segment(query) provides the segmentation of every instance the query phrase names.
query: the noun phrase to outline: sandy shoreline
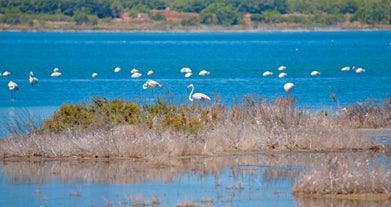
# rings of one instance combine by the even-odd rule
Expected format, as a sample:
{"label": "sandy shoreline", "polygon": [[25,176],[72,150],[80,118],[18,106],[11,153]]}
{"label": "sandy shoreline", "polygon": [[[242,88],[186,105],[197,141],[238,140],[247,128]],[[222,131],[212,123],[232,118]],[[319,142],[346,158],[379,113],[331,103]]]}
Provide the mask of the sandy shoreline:
{"label": "sandy shoreline", "polygon": [[186,32],[202,33],[211,32],[281,32],[327,32],[350,31],[386,31],[391,30],[391,25],[379,25],[373,26],[369,25],[351,26],[353,25],[343,26],[336,25],[330,26],[317,25],[311,26],[304,26],[298,25],[294,26],[290,25],[262,25],[255,27],[240,25],[231,27],[215,26],[205,26],[205,25],[190,27],[175,26],[171,27],[167,25],[135,24],[110,24],[88,25],[60,24],[62,25],[52,24],[48,24],[44,26],[13,25],[0,24],[0,32],[147,32],[171,32],[175,33]]}

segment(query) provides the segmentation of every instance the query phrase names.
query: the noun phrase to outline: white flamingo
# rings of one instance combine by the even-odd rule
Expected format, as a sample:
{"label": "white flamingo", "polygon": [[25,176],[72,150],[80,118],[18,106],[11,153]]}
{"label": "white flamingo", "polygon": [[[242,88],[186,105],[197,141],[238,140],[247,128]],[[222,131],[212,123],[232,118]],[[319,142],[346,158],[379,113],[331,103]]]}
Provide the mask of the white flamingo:
{"label": "white flamingo", "polygon": [[286,83],[285,83],[283,87],[286,93],[287,98],[288,97],[290,92],[291,92],[294,87],[294,84],[290,82]]}
{"label": "white flamingo", "polygon": [[134,67],[131,71],[132,74],[139,73],[139,70],[135,68]]}
{"label": "white flamingo", "polygon": [[266,71],[261,75],[265,77],[273,75],[274,74],[270,71]]}
{"label": "white flamingo", "polygon": [[207,100],[211,100],[210,97],[203,93],[194,93],[193,95],[194,90],[194,86],[193,84],[189,84],[187,87],[189,90],[191,87],[191,91],[189,95],[189,99],[190,101],[199,100],[205,101]]}
{"label": "white flamingo", "polygon": [[279,78],[283,78],[287,76],[287,73],[283,72],[281,72],[278,76]]}
{"label": "white flamingo", "polygon": [[281,71],[285,70],[286,68],[287,67],[283,65],[279,67],[278,70]]}
{"label": "white flamingo", "polygon": [[149,89],[147,88],[152,89],[153,89],[157,87],[162,87],[162,85],[156,81],[149,79],[143,84],[142,88],[143,86],[143,89]]}
{"label": "white flamingo", "polygon": [[341,71],[350,71],[351,69],[351,67],[349,66],[345,66],[341,68]]}
{"label": "white flamingo", "polygon": [[62,74],[59,70],[59,68],[55,67],[57,68],[54,68],[52,73],[51,74],[52,77],[57,77],[62,75]]}
{"label": "white flamingo", "polygon": [[315,70],[310,73],[311,76],[315,76],[320,75],[320,72]]}
{"label": "white flamingo", "polygon": [[183,67],[180,71],[182,73],[192,73],[192,70],[191,69],[187,67]]}
{"label": "white flamingo", "polygon": [[354,71],[357,73],[364,73],[366,70],[360,67],[361,68],[358,68]]}
{"label": "white flamingo", "polygon": [[191,72],[187,72],[184,77],[187,78],[191,77],[192,75],[192,73]]}
{"label": "white flamingo", "polygon": [[2,74],[2,76],[7,76],[11,75],[11,72],[7,71],[4,71]]}
{"label": "white flamingo", "polygon": [[29,81],[32,86],[36,85],[37,83],[38,85],[38,77],[37,79],[32,71],[29,73]]}
{"label": "white flamingo", "polygon": [[206,70],[201,70],[199,73],[200,76],[206,76],[210,74],[210,72]]}
{"label": "white flamingo", "polygon": [[11,99],[15,99],[15,91],[18,91],[19,89],[18,85],[14,82],[13,81],[9,81],[8,86],[9,89],[11,93]]}
{"label": "white flamingo", "polygon": [[136,72],[132,74],[131,77],[132,78],[138,78],[142,76],[142,74],[137,72]]}
{"label": "white flamingo", "polygon": [[155,73],[154,72],[153,70],[149,70],[147,73],[147,75],[151,75]]}

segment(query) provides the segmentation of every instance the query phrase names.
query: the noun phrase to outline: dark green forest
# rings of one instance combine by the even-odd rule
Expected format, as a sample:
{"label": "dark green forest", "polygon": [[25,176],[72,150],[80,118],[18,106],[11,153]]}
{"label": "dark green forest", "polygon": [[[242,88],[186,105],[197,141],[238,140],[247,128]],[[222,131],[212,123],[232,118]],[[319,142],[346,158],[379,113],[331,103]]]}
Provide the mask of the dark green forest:
{"label": "dark green forest", "polygon": [[67,22],[72,22],[77,25],[88,24],[93,25],[103,21],[110,22],[114,19],[119,17],[126,12],[131,17],[137,17],[137,14],[142,13],[148,14],[151,21],[166,21],[165,15],[159,14],[153,14],[152,10],[164,10],[168,8],[172,11],[187,12],[197,13],[197,16],[182,20],[181,24],[190,26],[203,24],[206,25],[217,25],[228,26],[244,24],[244,16],[249,17],[252,22],[257,22],[269,24],[287,23],[291,23],[304,25],[309,24],[332,25],[347,21],[371,25],[391,25],[391,0],[0,0],[0,23],[12,25],[16,25],[20,24],[29,25],[33,24],[34,20],[40,22],[50,21]]}

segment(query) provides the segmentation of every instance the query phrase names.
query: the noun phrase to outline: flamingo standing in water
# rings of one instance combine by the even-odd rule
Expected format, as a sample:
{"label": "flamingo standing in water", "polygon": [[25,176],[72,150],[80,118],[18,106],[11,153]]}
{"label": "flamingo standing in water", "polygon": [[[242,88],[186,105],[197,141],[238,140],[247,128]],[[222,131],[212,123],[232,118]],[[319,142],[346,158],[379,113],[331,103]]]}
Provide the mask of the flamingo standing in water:
{"label": "flamingo standing in water", "polygon": [[263,77],[264,75],[264,77],[273,75],[274,74],[270,71],[265,71],[262,75]]}
{"label": "flamingo standing in water", "polygon": [[199,73],[200,76],[206,76],[210,74],[210,72],[206,70],[201,70]]}
{"label": "flamingo standing in water", "polygon": [[286,69],[286,66],[282,65],[279,67],[278,66],[278,71],[282,71]]}
{"label": "flamingo standing in water", "polygon": [[36,85],[37,83],[38,85],[38,77],[37,79],[32,71],[29,73],[29,81],[32,86]]}
{"label": "flamingo standing in water", "polygon": [[8,87],[11,93],[11,99],[15,99],[15,91],[18,91],[19,89],[18,85],[14,82],[12,81],[11,80],[8,84]]}
{"label": "flamingo standing in water", "polygon": [[149,89],[147,88],[152,89],[153,89],[157,87],[162,87],[162,85],[156,81],[149,79],[143,84],[142,88],[143,86],[143,89]]}
{"label": "flamingo standing in water", "polygon": [[147,73],[147,75],[151,75],[155,73],[154,72],[153,70],[149,70]]}
{"label": "flamingo standing in water", "polygon": [[285,84],[284,85],[283,87],[286,93],[287,98],[288,97],[290,92],[291,92],[294,87],[294,84],[290,82],[289,82]]}
{"label": "flamingo standing in water", "polygon": [[51,74],[52,77],[57,77],[62,75],[62,74],[59,70],[59,68],[55,67],[57,68],[54,68],[52,73]]}
{"label": "flamingo standing in water", "polygon": [[312,76],[316,76],[320,75],[320,72],[315,70],[311,72],[310,75]]}
{"label": "flamingo standing in water", "polygon": [[142,74],[138,72],[136,72],[132,74],[131,77],[132,78],[138,78],[142,76]]}
{"label": "flamingo standing in water", "polygon": [[193,84],[189,84],[187,87],[188,89],[192,88],[192,89],[189,95],[189,99],[190,101],[199,100],[205,101],[207,100],[211,100],[210,97],[203,93],[194,93],[193,95],[194,90],[194,86]]}
{"label": "flamingo standing in water", "polygon": [[139,70],[135,68],[134,68],[130,71],[132,74],[139,73]]}
{"label": "flamingo standing in water", "polygon": [[187,67],[183,67],[180,71],[182,73],[192,73],[192,70],[191,69]]}
{"label": "flamingo standing in water", "polygon": [[7,76],[11,75],[11,72],[7,71],[4,72],[0,75],[3,76]]}
{"label": "flamingo standing in water", "polygon": [[287,73],[283,72],[281,72],[278,76],[279,78],[283,78],[287,76]]}
{"label": "flamingo standing in water", "polygon": [[360,67],[361,68],[358,68],[354,71],[357,73],[364,73],[366,70]]}
{"label": "flamingo standing in water", "polygon": [[191,74],[193,73],[189,72],[187,73],[186,73],[184,77],[186,78],[190,78],[189,77],[193,75]]}

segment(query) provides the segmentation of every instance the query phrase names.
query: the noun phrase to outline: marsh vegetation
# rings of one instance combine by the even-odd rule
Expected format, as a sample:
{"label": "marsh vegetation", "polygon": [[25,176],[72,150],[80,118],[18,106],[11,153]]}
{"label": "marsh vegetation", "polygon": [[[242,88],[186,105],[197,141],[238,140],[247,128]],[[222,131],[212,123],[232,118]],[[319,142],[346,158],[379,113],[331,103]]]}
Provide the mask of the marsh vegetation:
{"label": "marsh vegetation", "polygon": [[196,155],[208,155],[237,152],[256,152],[273,150],[282,151],[302,150],[311,151],[325,151],[378,149],[382,146],[373,143],[360,133],[352,129],[363,127],[390,127],[389,117],[391,112],[390,101],[386,100],[383,105],[376,105],[370,102],[366,104],[349,107],[333,115],[324,112],[314,113],[296,107],[294,97],[280,98],[274,100],[256,99],[247,95],[241,102],[232,107],[221,105],[217,97],[213,103],[205,104],[200,103],[177,105],[161,98],[157,99],[155,103],[142,105],[118,99],[109,100],[105,98],[92,98],[89,103],[75,104],[64,104],[54,113],[53,117],[43,120],[42,127],[34,129],[28,134],[15,134],[12,138],[2,139],[0,147],[3,157],[21,156],[60,157],[122,157],[135,158],[164,157]]}
{"label": "marsh vegetation", "polygon": [[[212,103],[173,104],[170,100],[159,98],[152,104],[141,104],[119,99],[93,98],[88,102],[80,104],[63,104],[50,118],[43,120],[42,124],[30,124],[32,129],[28,134],[15,133],[11,136],[0,140],[0,150],[3,159],[8,160],[17,158],[42,159],[86,158],[91,159],[133,159],[146,161],[149,165],[167,167],[172,165],[167,160],[197,156],[214,156],[240,153],[285,152],[299,152],[322,153],[347,152],[351,155],[357,152],[367,152],[390,154],[390,146],[374,142],[357,129],[362,128],[390,128],[391,102],[388,98],[378,105],[372,101],[347,107],[334,113],[328,112],[311,112],[298,108],[293,97],[283,97],[271,100],[246,96],[241,102],[231,107],[219,103],[217,96]],[[389,195],[391,191],[389,166],[381,166],[364,161],[346,162],[346,157],[329,157],[307,171],[298,181],[293,191],[295,195],[320,195],[383,194],[382,199],[390,199]],[[17,122],[19,126],[23,125],[21,120]]]}

